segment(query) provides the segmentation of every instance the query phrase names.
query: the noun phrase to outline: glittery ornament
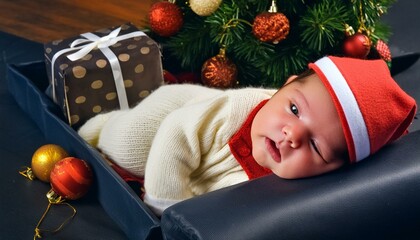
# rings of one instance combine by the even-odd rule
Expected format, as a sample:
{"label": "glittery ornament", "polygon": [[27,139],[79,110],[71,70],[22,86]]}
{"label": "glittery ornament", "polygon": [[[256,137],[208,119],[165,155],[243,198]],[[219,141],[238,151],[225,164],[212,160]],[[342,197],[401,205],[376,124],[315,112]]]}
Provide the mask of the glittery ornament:
{"label": "glittery ornament", "polygon": [[32,171],[36,178],[40,179],[42,181],[46,182],[50,182],[50,174],[55,164],[62,159],[69,156],[67,152],[61,147],[57,145],[53,144],[46,144],[37,149],[34,153],[32,157],[32,161],[31,165]]}
{"label": "glittery ornament", "polygon": [[57,194],[62,197],[66,199],[74,200],[79,198],[86,194],[92,182],[93,175],[89,166],[85,161],[74,157],[68,157],[63,159],[56,163],[51,173],[50,179],[51,183],[52,190]]}
{"label": "glittery ornament", "polygon": [[274,0],[272,4],[269,11],[261,13],[256,16],[254,20],[252,31],[255,37],[257,37],[260,41],[265,42],[270,42],[277,45],[280,41],[285,39],[289,33],[290,29],[290,24],[288,18],[284,14],[277,12],[277,7]]}
{"label": "glittery ornament", "polygon": [[363,59],[366,58],[370,51],[371,46],[371,42],[369,38],[369,37],[362,33],[357,33],[355,34],[350,36],[345,39],[343,45],[343,51],[346,55],[350,57]]}
{"label": "glittery ornament", "polygon": [[391,52],[388,46],[384,41],[380,40],[378,40],[375,48],[378,53],[380,57],[381,58],[386,61],[389,62],[391,61]]}
{"label": "glittery ornament", "polygon": [[197,15],[202,16],[208,16],[215,12],[219,7],[222,1],[223,0],[191,0],[189,1],[190,7]]}
{"label": "glittery ornament", "polygon": [[237,68],[235,64],[231,60],[226,57],[225,50],[221,49],[219,54],[209,59],[203,64],[201,72],[201,79],[204,84],[211,87],[220,88],[229,88],[234,87],[237,83]]}
{"label": "glittery ornament", "polygon": [[181,9],[177,5],[172,2],[157,2],[152,5],[149,11],[149,23],[152,31],[163,37],[167,37],[171,36],[175,34],[179,31],[183,24],[183,15]]}

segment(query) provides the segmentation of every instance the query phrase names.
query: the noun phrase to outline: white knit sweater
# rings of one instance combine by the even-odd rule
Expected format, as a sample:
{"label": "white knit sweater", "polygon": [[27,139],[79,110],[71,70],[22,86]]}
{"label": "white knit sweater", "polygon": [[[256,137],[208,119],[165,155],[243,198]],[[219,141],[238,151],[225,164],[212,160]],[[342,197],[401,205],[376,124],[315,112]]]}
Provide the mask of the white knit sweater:
{"label": "white knit sweater", "polygon": [[177,202],[208,192],[248,180],[246,174],[230,152],[228,141],[241,126],[252,109],[263,100],[271,97],[276,91],[257,88],[249,88],[223,91],[195,85],[183,84],[162,86],[132,109],[124,111],[120,110],[98,115],[90,120],[79,129],[79,134],[88,142],[99,149],[121,167],[138,176],[144,176],[146,194],[144,200],[159,216],[164,209]]}

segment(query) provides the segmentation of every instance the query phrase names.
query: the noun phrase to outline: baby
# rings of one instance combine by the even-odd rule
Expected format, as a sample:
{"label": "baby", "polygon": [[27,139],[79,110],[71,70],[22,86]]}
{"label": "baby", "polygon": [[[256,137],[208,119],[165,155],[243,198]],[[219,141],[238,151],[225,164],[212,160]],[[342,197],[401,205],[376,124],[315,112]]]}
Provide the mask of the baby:
{"label": "baby", "polygon": [[96,147],[115,163],[136,176],[145,178],[145,202],[158,216],[166,208],[180,201],[205,193],[272,173],[287,179],[301,178],[319,175],[335,170],[348,163],[355,163],[378,151],[381,147],[397,139],[406,132],[416,112],[416,101],[406,94],[391,77],[387,65],[381,60],[364,60],[329,56],[309,64],[309,70],[302,75],[290,77],[285,85],[278,90],[251,88],[221,90],[186,84],[162,86],[132,109],[114,111],[98,115],[90,120],[79,129],[79,133],[87,142]]}

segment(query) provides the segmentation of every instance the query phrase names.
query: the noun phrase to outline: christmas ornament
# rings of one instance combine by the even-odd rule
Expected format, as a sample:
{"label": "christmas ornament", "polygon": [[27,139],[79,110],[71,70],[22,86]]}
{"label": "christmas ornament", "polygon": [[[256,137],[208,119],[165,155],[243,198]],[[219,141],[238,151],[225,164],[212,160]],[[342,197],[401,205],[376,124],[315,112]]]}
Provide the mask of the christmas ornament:
{"label": "christmas ornament", "polygon": [[[34,239],[41,238],[43,238],[42,237],[41,233],[48,232],[52,233],[56,233],[62,229],[76,214],[76,209],[68,203],[64,202],[66,200],[62,198],[62,197],[58,195],[52,190],[51,190],[46,194],[47,200],[48,198],[49,203],[46,209],[41,218],[38,222],[35,228],[35,232]],[[69,207],[72,211],[72,214],[60,225],[55,229],[54,230],[42,229],[40,227],[48,212],[51,208],[54,205],[65,205]]]}
{"label": "christmas ornament", "polygon": [[178,83],[178,79],[170,72],[166,70],[163,70],[164,83],[165,82],[167,84],[174,84]]}
{"label": "christmas ornament", "polygon": [[149,23],[152,31],[159,35],[163,37],[167,37],[171,36],[175,34],[179,31],[183,24],[183,16],[182,12],[178,6],[174,2],[176,1],[169,1],[167,2],[160,2],[154,3],[151,7],[149,11]]}
{"label": "christmas ornament", "polygon": [[188,83],[197,84],[201,83],[201,80],[199,75],[192,72],[181,72],[176,74],[172,74],[172,73],[166,70],[163,70],[164,82],[167,84],[173,84]]}
{"label": "christmas ornament", "polygon": [[[58,145],[52,144],[46,144],[37,149],[34,153],[32,157],[32,161],[31,166],[32,168],[27,170],[28,178],[32,179],[35,177],[45,182],[50,182],[50,174],[55,164],[62,159],[69,156],[69,155],[63,148]],[[34,176],[31,176],[31,171]]]}
{"label": "christmas ornament", "polygon": [[200,75],[192,72],[181,72],[177,74],[176,75],[177,80],[178,78],[178,83],[188,83],[197,84],[201,83]]}
{"label": "christmas ornament", "polygon": [[344,40],[343,47],[343,51],[347,56],[355,58],[359,58],[364,59],[369,54],[371,46],[371,42],[368,36],[362,33],[359,32],[355,34],[348,37]]}
{"label": "christmas ornament", "polygon": [[223,0],[191,0],[189,1],[190,7],[197,15],[202,16],[208,16],[215,12],[219,7],[222,1]]}
{"label": "christmas ornament", "polygon": [[[345,29],[346,37],[343,43],[343,51],[347,56],[355,58],[365,59],[370,52],[371,47],[372,43],[369,37],[371,31],[365,26],[365,17],[363,13],[363,7],[361,4],[359,7],[359,12],[360,16],[358,16],[358,20],[360,24],[357,34],[352,27],[345,23]],[[357,15],[357,11],[355,14]]]}
{"label": "christmas ornament", "polygon": [[375,48],[377,52],[378,53],[380,58],[381,58],[387,62],[390,62],[392,58],[391,57],[391,53],[389,48],[387,44],[383,41],[382,40],[378,40]]}
{"label": "christmas ornament", "polygon": [[285,39],[289,33],[290,27],[289,21],[287,17],[283,14],[278,12],[276,4],[274,0],[273,0],[269,12],[264,12],[259,14],[255,17],[252,29],[253,35],[263,42],[270,42],[277,45],[280,41]]}
{"label": "christmas ornament", "polygon": [[[66,157],[55,164],[50,176],[51,186],[51,190],[46,195],[49,202],[48,206],[35,228],[35,232],[34,239],[43,237],[41,235],[42,232],[50,232],[54,233],[60,231],[64,226],[67,223],[76,215],[76,209],[68,203],[65,202],[66,199],[74,200],[84,196],[92,183],[92,173],[90,168],[86,162],[80,159],[73,157]],[[48,212],[52,205],[66,205],[73,210],[72,215],[63,222],[59,227],[54,230],[41,229],[40,227]]]}
{"label": "christmas ornament", "polygon": [[83,196],[88,190],[92,182],[92,173],[90,168],[88,164],[84,161],[80,159],[73,157],[67,157],[57,162],[51,172],[50,180],[51,184],[52,190],[60,196],[66,199],[74,200],[79,198]]}
{"label": "christmas ornament", "polygon": [[[185,71],[197,71],[201,75],[200,70],[204,61],[217,54],[217,52],[202,59],[202,53],[209,53],[222,46],[229,50],[227,55],[238,67],[238,78],[241,86],[257,85],[276,88],[280,84],[286,81],[290,74],[302,72],[307,68],[307,62],[325,55],[344,55],[343,50],[344,33],[343,24],[347,22],[357,27],[356,31],[362,28],[362,33],[366,35],[373,41],[370,52],[374,52],[377,38],[387,39],[392,29],[380,22],[380,15],[387,12],[393,1],[349,1],[322,1],[276,1],[278,12],[284,14],[288,19],[289,32],[285,40],[268,39],[270,42],[262,42],[258,37],[258,33],[277,34],[277,30],[272,30],[264,23],[257,26],[259,21],[253,26],[256,16],[264,12],[269,12],[272,1],[251,1],[247,0],[223,1],[215,12],[206,17],[197,16],[189,6],[190,0],[183,1],[178,0],[177,4],[184,13],[184,26],[175,37],[162,38],[158,40],[165,48],[165,62],[172,66],[166,70],[173,71],[173,63],[178,63],[176,70]],[[276,45],[271,42],[282,41]],[[176,78],[177,72],[173,72]],[[253,27],[256,35],[253,34]]]}
{"label": "christmas ornament", "polygon": [[204,84],[211,87],[222,88],[229,88],[234,87],[237,83],[237,68],[235,64],[231,60],[227,58],[225,53],[225,49],[222,48],[219,53],[219,54],[207,60],[203,65],[201,71],[201,79]]}

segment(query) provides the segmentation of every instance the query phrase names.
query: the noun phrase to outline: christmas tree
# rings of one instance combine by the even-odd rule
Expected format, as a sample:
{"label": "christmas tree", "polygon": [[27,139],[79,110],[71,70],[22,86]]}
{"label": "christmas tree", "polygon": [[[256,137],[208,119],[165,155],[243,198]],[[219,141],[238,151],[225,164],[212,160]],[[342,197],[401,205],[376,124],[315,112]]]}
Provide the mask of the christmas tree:
{"label": "christmas tree", "polygon": [[389,62],[390,54],[386,43],[391,31],[380,19],[394,1],[390,0],[290,0],[286,1],[276,0],[202,0],[172,1],[155,3],[149,11],[149,25],[152,31],[152,37],[162,44],[164,61],[171,63],[163,65],[170,71],[183,71],[199,73],[203,82],[208,85],[216,87],[232,87],[237,83],[243,86],[279,87],[291,74],[299,74],[307,68],[307,64],[325,55],[347,56],[362,58],[382,58]]}

